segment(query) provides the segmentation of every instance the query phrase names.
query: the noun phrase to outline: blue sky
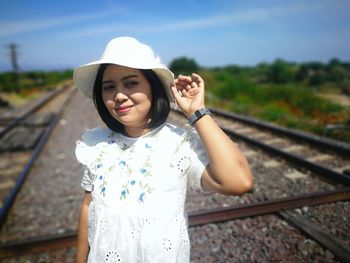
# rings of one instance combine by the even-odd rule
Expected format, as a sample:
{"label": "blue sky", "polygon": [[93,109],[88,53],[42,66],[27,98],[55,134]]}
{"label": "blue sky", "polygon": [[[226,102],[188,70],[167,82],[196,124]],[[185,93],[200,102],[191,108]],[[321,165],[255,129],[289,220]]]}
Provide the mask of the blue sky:
{"label": "blue sky", "polygon": [[8,43],[18,43],[18,62],[21,70],[30,70],[37,69],[44,70],[72,68],[99,59],[107,42],[115,36],[132,36],[150,45],[162,59],[163,63],[167,64],[175,58],[182,56],[193,58],[202,66],[222,66],[230,64],[253,65],[263,62],[273,62],[277,57],[296,62],[315,61],[328,62],[333,56],[346,61],[350,61],[350,0],[233,0],[229,1],[223,0],[210,1],[208,0],[146,1],[87,0],[83,1],[12,0],[0,2],[0,71],[11,70]]}

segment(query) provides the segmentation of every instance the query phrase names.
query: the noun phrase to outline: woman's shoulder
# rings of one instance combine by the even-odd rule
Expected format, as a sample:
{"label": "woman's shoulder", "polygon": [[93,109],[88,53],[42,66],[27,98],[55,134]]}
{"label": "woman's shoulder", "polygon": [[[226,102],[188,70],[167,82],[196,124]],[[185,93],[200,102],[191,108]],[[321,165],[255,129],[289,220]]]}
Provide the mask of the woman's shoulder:
{"label": "woman's shoulder", "polygon": [[80,139],[76,141],[76,146],[75,153],[78,161],[85,165],[92,163],[99,155],[101,151],[108,142],[108,138],[111,136],[112,131],[107,128],[103,128],[97,127],[99,128],[95,128],[87,130],[83,133]]}
{"label": "woman's shoulder", "polygon": [[81,137],[78,141],[86,144],[90,146],[93,146],[101,142],[105,142],[110,136],[112,132],[111,130],[107,128],[97,127],[95,128],[89,129],[82,133]]}
{"label": "woman's shoulder", "polygon": [[166,123],[163,128],[161,132],[162,132],[162,134],[169,136],[177,137],[181,137],[187,132],[185,128],[177,126],[171,123]]}
{"label": "woman's shoulder", "polygon": [[175,125],[170,123],[166,123],[166,124],[162,130],[164,134],[163,138],[166,137],[166,138],[169,142],[173,142],[188,143],[192,143],[194,139],[198,137],[198,135],[193,127],[189,125],[183,126],[185,127],[177,126]]}

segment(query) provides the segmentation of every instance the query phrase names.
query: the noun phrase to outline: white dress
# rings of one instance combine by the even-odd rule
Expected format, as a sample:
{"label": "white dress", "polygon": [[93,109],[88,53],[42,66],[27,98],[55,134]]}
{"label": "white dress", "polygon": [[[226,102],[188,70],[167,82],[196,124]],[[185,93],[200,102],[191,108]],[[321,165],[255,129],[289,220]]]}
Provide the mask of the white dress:
{"label": "white dress", "polygon": [[77,141],[76,152],[77,159],[83,164],[83,177],[81,185],[87,191],[92,191],[92,200],[89,207],[88,224],[88,239],[90,247],[88,262],[188,262],[190,247],[188,233],[187,215],[184,208],[185,204],[186,191],[188,187],[201,189],[200,179],[203,172],[208,163],[208,158],[205,150],[197,134],[191,130],[178,128],[170,124],[165,124],[138,138],[130,138],[114,132],[107,128],[96,128],[83,133],[81,140]]}

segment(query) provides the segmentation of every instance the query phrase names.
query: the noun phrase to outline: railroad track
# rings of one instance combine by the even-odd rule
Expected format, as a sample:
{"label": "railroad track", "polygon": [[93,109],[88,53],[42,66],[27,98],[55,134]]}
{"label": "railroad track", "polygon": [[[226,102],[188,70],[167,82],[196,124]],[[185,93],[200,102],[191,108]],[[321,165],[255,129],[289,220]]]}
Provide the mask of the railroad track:
{"label": "railroad track", "polygon": [[[287,178],[291,191],[284,186],[285,192],[280,193],[284,198],[279,198],[275,195],[263,194],[263,190],[251,193],[249,199],[243,207],[232,208],[229,204],[227,209],[222,207],[212,210],[206,210],[199,212],[198,222],[203,219],[203,223],[214,223],[219,222],[224,218],[229,220],[239,218],[242,210],[243,216],[255,216],[272,213],[276,214],[282,219],[288,222],[318,243],[330,251],[342,262],[350,262],[349,235],[346,243],[333,236],[326,231],[304,219],[301,215],[285,212],[293,209],[306,207],[328,203],[335,203],[350,200],[350,175],[349,171],[350,165],[350,145],[301,132],[283,128],[253,119],[211,108],[215,120],[234,141],[239,141],[239,145],[244,144],[243,151],[253,165],[264,168],[263,173],[277,174],[273,179],[264,177],[260,183],[259,176],[257,186],[267,184],[266,192],[271,191],[278,188],[282,180]],[[210,207],[213,202],[208,202],[203,207]],[[342,197],[333,199],[335,192],[338,197],[339,192]],[[316,192],[310,194],[310,189]],[[258,158],[258,165],[254,160]],[[312,187],[313,184],[321,187]],[[225,201],[226,206],[230,201]],[[263,151],[265,156],[261,157]],[[256,178],[259,174],[254,174]],[[201,200],[200,196],[196,200]],[[265,206],[266,202],[270,206]]]}
{"label": "railroad track", "polygon": [[215,114],[217,120],[222,126],[224,131],[233,138],[238,138],[255,146],[308,169],[312,172],[317,173],[330,179],[336,181],[346,184],[350,184],[350,145],[348,144],[306,133],[277,126],[250,118],[245,117],[235,114],[218,110],[212,109]]}
{"label": "railroad track", "polygon": [[[318,150],[321,144],[299,138],[293,139],[287,133],[280,137],[281,131],[272,131],[267,127],[254,128],[251,123],[247,126],[237,119],[233,121],[229,114],[213,110],[212,111],[216,120],[233,140],[240,140],[240,146],[252,164],[252,169],[258,171],[254,174],[256,182],[256,189],[240,198],[228,197],[224,199],[213,195],[205,197],[195,193],[189,196],[189,225],[194,231],[213,224],[222,224],[233,220],[245,218],[258,218],[265,215],[273,214],[297,228],[305,235],[305,239],[310,238],[329,251],[341,262],[350,262],[349,240],[344,241],[341,237],[335,235],[308,220],[301,214],[295,213],[295,209],[302,209],[306,211],[308,207],[331,204],[336,204],[350,200],[349,178],[347,172],[349,161],[349,156],[347,150],[347,145],[319,138],[315,141],[322,141],[322,151]],[[66,248],[74,249],[76,242],[76,231],[58,235],[45,236],[10,242],[0,245],[0,257],[8,257]],[[179,120],[177,114],[173,114],[174,122],[185,123],[185,119]],[[328,147],[329,143],[337,145]],[[340,232],[348,231],[341,228]],[[272,145],[273,150],[268,149]],[[318,166],[322,168],[314,168]]]}
{"label": "railroad track", "polygon": [[0,133],[0,163],[1,167],[0,178],[0,226],[4,221],[9,210],[15,198],[35,161],[38,157],[49,136],[59,119],[64,107],[74,91],[68,86],[53,90],[42,97],[20,114],[11,118],[2,118],[0,122],[2,125]]}

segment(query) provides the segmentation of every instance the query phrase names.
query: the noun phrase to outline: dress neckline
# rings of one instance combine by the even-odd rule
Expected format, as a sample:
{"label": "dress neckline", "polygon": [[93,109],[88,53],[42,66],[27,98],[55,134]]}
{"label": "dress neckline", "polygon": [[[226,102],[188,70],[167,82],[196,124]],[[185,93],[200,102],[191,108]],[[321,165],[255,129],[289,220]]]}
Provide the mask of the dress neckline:
{"label": "dress neckline", "polygon": [[153,129],[148,131],[144,134],[140,136],[136,137],[130,137],[121,133],[113,133],[117,135],[118,135],[121,140],[123,141],[134,142],[141,139],[146,138],[152,137],[154,135],[160,131],[166,124],[164,122],[163,124]]}

